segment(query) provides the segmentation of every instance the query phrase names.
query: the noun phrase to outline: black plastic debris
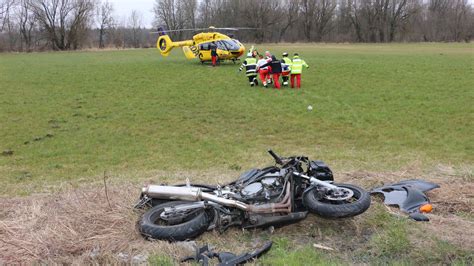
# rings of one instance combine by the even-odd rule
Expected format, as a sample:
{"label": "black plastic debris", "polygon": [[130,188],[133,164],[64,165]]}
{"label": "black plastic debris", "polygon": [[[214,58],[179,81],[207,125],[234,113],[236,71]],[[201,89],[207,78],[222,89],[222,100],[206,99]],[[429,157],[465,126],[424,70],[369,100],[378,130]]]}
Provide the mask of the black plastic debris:
{"label": "black plastic debris", "polygon": [[409,214],[409,217],[417,221],[429,221],[429,218],[421,212],[420,207],[430,203],[429,198],[423,193],[439,187],[439,185],[434,183],[416,179],[412,180],[406,180],[398,183],[386,185],[371,190],[371,194],[380,193],[384,195],[384,203],[387,205],[396,205],[403,211]]}
{"label": "black plastic debris", "polygon": [[228,252],[215,252],[211,250],[207,244],[202,247],[197,249],[195,255],[183,258],[180,263],[184,262],[195,261],[201,265],[205,266],[209,265],[210,259],[217,258],[219,262],[218,266],[231,265],[241,265],[251,261],[259,257],[263,254],[270,250],[272,245],[272,241],[268,241],[259,249],[249,252],[238,255]]}

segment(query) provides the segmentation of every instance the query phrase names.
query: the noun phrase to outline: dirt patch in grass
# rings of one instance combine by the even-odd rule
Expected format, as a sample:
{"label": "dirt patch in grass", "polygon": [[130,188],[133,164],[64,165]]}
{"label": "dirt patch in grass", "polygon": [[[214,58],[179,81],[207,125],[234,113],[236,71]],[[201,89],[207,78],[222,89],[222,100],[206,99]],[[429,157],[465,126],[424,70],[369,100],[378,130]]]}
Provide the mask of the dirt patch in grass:
{"label": "dirt patch in grass", "polygon": [[[175,260],[191,253],[191,244],[172,244],[162,241],[149,242],[143,239],[136,229],[136,223],[140,215],[131,208],[138,198],[139,188],[136,184],[121,182],[108,186],[108,199],[103,184],[64,188],[57,194],[44,194],[13,198],[0,198],[0,263],[30,263],[34,262],[49,263],[135,263],[160,260],[161,256]],[[374,239],[383,239],[388,224],[396,223],[386,211],[379,199],[374,199],[372,206],[365,214],[350,219],[330,220],[311,215],[302,222],[272,230],[265,229],[243,230],[234,227],[222,234],[215,232],[207,232],[196,240],[199,245],[209,243],[222,251],[231,251],[237,253],[251,250],[267,239],[284,239],[289,242],[289,247],[301,248],[305,251],[314,244],[321,244],[335,249],[335,252],[325,252],[327,257],[350,259],[354,262],[370,262],[378,252],[370,250]],[[472,197],[473,185],[467,178],[443,179],[442,175],[418,176],[409,171],[396,173],[348,172],[340,174],[335,178],[341,182],[357,184],[367,189],[382,184],[416,177],[439,183],[442,187],[429,193],[435,208],[430,217],[431,223],[418,223],[409,220],[405,225],[421,232],[429,232],[433,236],[465,250],[474,250],[474,227],[471,219],[473,211]],[[181,173],[180,176],[189,176],[189,173]]]}

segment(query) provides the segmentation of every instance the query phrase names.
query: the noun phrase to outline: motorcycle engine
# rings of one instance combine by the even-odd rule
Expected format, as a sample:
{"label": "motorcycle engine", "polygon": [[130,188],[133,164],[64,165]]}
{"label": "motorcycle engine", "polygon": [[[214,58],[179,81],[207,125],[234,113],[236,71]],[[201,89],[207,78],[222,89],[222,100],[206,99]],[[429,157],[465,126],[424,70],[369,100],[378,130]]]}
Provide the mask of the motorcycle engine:
{"label": "motorcycle engine", "polygon": [[241,189],[240,193],[243,199],[249,202],[266,201],[270,200],[274,197],[279,196],[282,190],[282,187],[277,177],[265,177],[259,181],[250,184]]}
{"label": "motorcycle engine", "polygon": [[253,183],[245,187],[241,190],[241,195],[245,198],[252,198],[257,196],[261,194],[264,190],[262,183],[258,182],[254,183]]}

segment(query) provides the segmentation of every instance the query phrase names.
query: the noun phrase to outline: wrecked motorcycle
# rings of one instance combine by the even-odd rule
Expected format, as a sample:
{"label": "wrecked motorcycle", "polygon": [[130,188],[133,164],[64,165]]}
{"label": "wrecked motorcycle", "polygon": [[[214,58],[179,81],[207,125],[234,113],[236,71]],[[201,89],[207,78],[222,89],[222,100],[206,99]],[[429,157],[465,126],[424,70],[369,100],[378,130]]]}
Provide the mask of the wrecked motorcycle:
{"label": "wrecked motorcycle", "polygon": [[240,226],[244,228],[264,227],[274,225],[284,225],[304,219],[309,212],[328,218],[340,218],[356,216],[367,210],[370,205],[370,194],[363,189],[354,185],[333,183],[333,174],[329,167],[322,161],[314,161],[304,156],[297,156],[282,158],[269,149],[270,155],[275,159],[276,165],[260,169],[253,169],[242,174],[237,180],[222,186],[213,186],[198,184],[186,184],[170,186],[164,185],[148,185],[143,188],[137,208],[151,207],[141,218],[139,225],[140,232],[147,238],[179,241],[194,238],[208,230],[216,229],[222,232],[230,226]]}

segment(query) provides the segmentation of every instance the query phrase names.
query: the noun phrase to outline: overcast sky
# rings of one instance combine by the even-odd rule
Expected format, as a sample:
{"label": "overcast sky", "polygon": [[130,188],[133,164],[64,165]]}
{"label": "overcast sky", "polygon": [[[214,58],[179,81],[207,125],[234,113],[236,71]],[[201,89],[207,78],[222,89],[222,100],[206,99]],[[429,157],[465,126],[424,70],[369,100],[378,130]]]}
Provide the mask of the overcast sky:
{"label": "overcast sky", "polygon": [[[142,16],[143,21],[143,25],[147,27],[151,27],[153,20],[153,14],[152,10],[155,2],[154,0],[107,0],[112,3],[113,3],[115,11],[116,16],[122,21],[126,19],[130,14],[132,10],[136,10],[140,12]],[[474,0],[467,1],[472,4],[474,3]]]}
{"label": "overcast sky", "polygon": [[132,10],[136,10],[141,13],[143,21],[143,25],[147,27],[151,27],[153,19],[153,15],[152,11],[155,0],[107,0],[113,4],[115,13],[120,20],[121,21],[127,18],[130,14]]}

